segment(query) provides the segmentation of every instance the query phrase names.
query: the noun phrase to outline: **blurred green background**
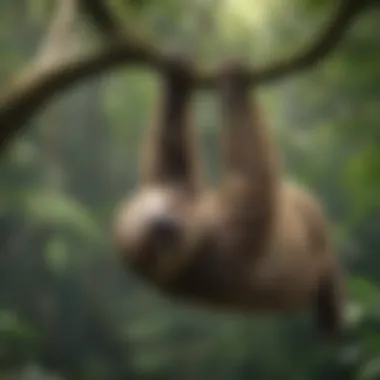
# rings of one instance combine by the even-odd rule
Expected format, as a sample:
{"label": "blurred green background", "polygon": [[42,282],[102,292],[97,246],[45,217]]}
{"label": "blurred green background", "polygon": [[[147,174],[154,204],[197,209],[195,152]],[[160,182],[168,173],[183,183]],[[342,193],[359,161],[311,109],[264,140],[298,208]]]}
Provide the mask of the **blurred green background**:
{"label": "blurred green background", "polygon": [[[63,94],[30,123],[27,132],[20,136],[0,162],[0,379],[42,379],[88,380],[123,379],[278,380],[351,379],[370,380],[380,378],[380,10],[374,10],[363,14],[351,28],[337,48],[323,64],[312,70],[260,88],[260,96],[268,123],[273,125],[284,160],[287,175],[310,187],[325,203],[334,233],[334,243],[348,276],[349,300],[347,307],[348,328],[341,343],[328,345],[321,342],[308,316],[290,318],[245,316],[215,313],[172,302],[129,272],[119,267],[110,232],[115,206],[137,184],[138,152],[141,137],[159,95],[156,77],[150,71],[126,68],[84,83]],[[296,51],[313,37],[337,5],[337,1],[303,0],[159,0],[113,0],[112,5],[120,19],[172,46],[184,47],[204,63],[212,65],[233,54],[246,57],[256,64],[264,64]],[[53,5],[51,0],[0,0],[0,83],[4,84],[32,58],[51,18]],[[219,177],[218,146],[218,105],[212,94],[200,92],[196,103],[196,116],[209,175],[214,181]],[[94,32],[79,18],[73,31],[84,47],[94,40]]]}

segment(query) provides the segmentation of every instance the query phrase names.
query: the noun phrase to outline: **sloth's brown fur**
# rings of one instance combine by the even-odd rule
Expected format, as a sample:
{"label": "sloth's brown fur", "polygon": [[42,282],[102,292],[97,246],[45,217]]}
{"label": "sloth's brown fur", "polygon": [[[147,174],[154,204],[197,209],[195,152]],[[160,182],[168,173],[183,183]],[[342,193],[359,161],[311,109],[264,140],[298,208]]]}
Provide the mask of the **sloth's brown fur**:
{"label": "sloth's brown fur", "polygon": [[[166,294],[197,303],[229,310],[273,312],[291,312],[313,309],[319,328],[326,333],[335,333],[341,328],[343,303],[342,284],[337,261],[332,252],[328,224],[317,200],[305,190],[281,179],[281,173],[272,138],[260,119],[256,102],[251,103],[249,87],[245,78],[245,68],[239,65],[232,65],[221,73],[218,90],[221,100],[223,120],[222,148],[225,172],[219,189],[206,189],[201,181],[200,156],[194,144],[194,131],[189,120],[193,82],[186,65],[178,61],[165,76],[163,104],[158,117],[148,132],[143,152],[142,185],[120,210],[116,225],[116,238],[125,263],[158,286]],[[175,244],[159,245],[149,234],[152,217],[170,215],[181,224],[181,237]]]}

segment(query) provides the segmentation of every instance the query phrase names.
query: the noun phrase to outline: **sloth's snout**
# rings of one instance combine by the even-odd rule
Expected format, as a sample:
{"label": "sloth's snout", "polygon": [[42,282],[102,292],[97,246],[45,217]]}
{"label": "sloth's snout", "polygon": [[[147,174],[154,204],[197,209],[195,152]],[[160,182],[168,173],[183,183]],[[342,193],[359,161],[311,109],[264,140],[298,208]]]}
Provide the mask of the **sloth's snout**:
{"label": "sloth's snout", "polygon": [[161,216],[153,220],[150,227],[150,238],[159,246],[168,248],[177,244],[181,241],[183,234],[183,226],[181,222],[176,218],[168,215],[166,216]]}

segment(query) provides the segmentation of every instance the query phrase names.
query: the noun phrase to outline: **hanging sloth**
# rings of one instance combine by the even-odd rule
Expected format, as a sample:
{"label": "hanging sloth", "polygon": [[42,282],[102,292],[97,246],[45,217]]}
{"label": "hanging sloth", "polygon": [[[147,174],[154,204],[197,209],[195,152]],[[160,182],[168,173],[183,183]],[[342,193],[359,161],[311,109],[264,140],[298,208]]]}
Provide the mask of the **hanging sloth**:
{"label": "hanging sloth", "polygon": [[338,263],[332,251],[328,224],[317,200],[306,191],[282,179],[280,167],[272,139],[262,120],[258,105],[250,98],[252,84],[248,80],[248,67],[238,63],[228,64],[219,74],[217,92],[220,98],[222,117],[222,155],[224,170],[222,181],[217,189],[210,188],[203,182],[200,153],[196,146],[191,113],[192,97],[195,91],[195,83],[190,65],[180,59],[173,61],[163,74],[163,92],[159,109],[143,143],[142,156],[141,185],[135,194],[125,201],[118,213],[115,230],[116,241],[124,263],[157,286],[164,294],[198,304],[227,310],[275,313],[296,312],[309,309],[313,311],[318,328],[328,336],[338,333],[342,327],[343,301],[343,284]]}

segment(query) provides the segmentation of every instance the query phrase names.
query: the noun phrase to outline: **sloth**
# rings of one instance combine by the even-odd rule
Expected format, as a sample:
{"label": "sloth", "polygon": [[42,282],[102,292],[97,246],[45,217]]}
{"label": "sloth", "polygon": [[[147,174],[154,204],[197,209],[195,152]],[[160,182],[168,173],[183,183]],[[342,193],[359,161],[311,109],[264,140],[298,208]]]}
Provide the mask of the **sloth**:
{"label": "sloth", "polygon": [[140,187],[118,208],[115,226],[115,239],[122,263],[153,284],[167,296],[200,306],[230,311],[280,314],[312,310],[318,330],[327,336],[334,336],[341,331],[343,320],[343,282],[339,265],[332,249],[328,224],[319,201],[305,189],[283,179],[273,139],[263,122],[256,99],[252,99],[251,92],[255,93],[255,84],[248,79],[248,67],[238,62],[230,62],[219,71],[216,89],[221,104],[222,126],[221,153],[223,172],[219,187],[213,188],[204,183],[200,157],[191,115],[192,102],[196,84],[191,64],[182,59],[173,59],[168,67],[162,71],[162,97],[142,146]]}

